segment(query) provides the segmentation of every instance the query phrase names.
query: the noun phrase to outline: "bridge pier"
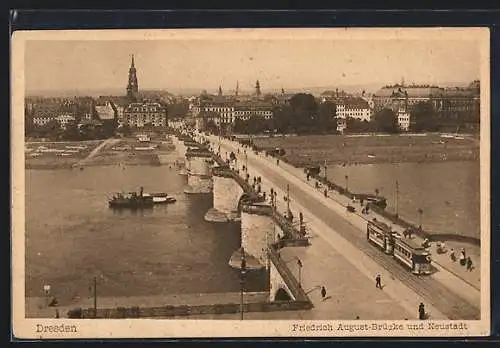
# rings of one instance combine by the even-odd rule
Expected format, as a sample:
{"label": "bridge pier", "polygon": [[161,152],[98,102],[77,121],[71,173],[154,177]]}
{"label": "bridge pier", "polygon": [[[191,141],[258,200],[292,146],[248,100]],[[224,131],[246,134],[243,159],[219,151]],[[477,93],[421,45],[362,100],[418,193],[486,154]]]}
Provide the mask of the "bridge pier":
{"label": "bridge pier", "polygon": [[254,203],[252,204],[244,204],[241,209],[241,247],[250,255],[257,259],[261,266],[268,268],[269,266],[269,253],[268,251],[269,245],[274,244],[277,240],[277,228],[272,215],[272,208],[270,205],[263,203]]}
{"label": "bridge pier", "polygon": [[178,136],[173,138],[173,142],[177,153],[177,157],[176,162],[180,167],[180,170],[179,175],[187,175],[186,160],[185,153],[186,155],[187,148],[184,143],[184,141],[181,136]]}
{"label": "bridge pier", "polygon": [[215,167],[212,169],[213,181],[213,208],[210,208],[205,215],[205,220],[211,222],[227,222],[233,220],[239,216],[239,209],[241,205],[241,200],[244,195],[244,191],[238,183],[234,179],[232,171],[226,167]]}
{"label": "bridge pier", "polygon": [[211,193],[213,185],[210,171],[213,162],[211,153],[206,150],[200,149],[189,149],[186,153],[186,157],[188,176],[188,183],[184,190],[184,193],[189,194],[194,194]]}

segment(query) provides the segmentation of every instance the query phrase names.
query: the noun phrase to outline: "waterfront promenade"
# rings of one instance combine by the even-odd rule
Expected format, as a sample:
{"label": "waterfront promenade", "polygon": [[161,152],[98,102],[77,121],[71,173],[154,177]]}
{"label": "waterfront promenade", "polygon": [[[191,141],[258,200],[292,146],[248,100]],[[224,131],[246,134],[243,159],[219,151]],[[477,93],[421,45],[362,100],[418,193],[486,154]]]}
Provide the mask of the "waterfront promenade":
{"label": "waterfront promenade", "polygon": [[[364,223],[358,215],[346,212],[345,207],[332,199],[324,197],[322,192],[313,189],[309,184],[290,173],[281,165],[277,166],[274,159],[266,158],[262,155],[255,155],[250,149],[246,148],[247,158],[243,156],[244,148],[233,142],[222,140],[222,151],[235,152],[240,149],[238,164],[246,163],[250,169],[251,176],[261,176],[264,186],[270,185],[283,196],[287,183],[291,186],[292,208],[303,212],[310,231],[314,234],[311,240],[312,246],[307,249],[314,248],[315,244],[323,244],[327,242],[330,246],[340,252],[354,264],[359,271],[374,282],[374,277],[380,273],[386,285],[383,291],[389,294],[410,312],[418,307],[418,302],[424,302],[432,318],[469,319],[479,319],[479,291],[444,269],[429,277],[416,277],[398,265],[391,259],[367,243],[364,234]],[[340,280],[330,276],[320,263],[309,271],[321,274],[324,280],[330,278],[330,284],[337,284]],[[323,264],[335,263],[328,256],[319,252],[314,252],[312,259],[320,259]],[[210,138],[215,145],[219,142],[218,137]],[[374,291],[368,287],[365,292]],[[293,215],[298,216],[296,211]],[[269,187],[263,189],[268,191]]]}

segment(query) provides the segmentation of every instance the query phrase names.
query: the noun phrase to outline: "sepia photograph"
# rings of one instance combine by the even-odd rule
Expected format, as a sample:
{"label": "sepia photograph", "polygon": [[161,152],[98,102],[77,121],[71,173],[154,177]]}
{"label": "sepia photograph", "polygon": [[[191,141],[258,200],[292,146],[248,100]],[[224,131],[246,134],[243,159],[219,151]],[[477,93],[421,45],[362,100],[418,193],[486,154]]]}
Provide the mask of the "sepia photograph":
{"label": "sepia photograph", "polygon": [[487,28],[333,28],[329,29],[220,29],[35,31],[15,32],[11,38],[12,274],[12,325],[15,338],[45,339],[225,337],[347,337],[484,336],[490,334],[490,34]]}

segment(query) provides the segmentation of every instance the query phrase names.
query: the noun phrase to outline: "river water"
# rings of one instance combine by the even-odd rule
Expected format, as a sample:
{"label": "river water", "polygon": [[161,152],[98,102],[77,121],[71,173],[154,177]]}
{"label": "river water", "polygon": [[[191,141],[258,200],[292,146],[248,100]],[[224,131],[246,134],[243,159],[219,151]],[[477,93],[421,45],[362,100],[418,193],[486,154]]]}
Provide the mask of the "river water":
{"label": "river water", "polygon": [[[375,193],[375,189],[379,189],[379,194],[387,198],[388,207],[386,209],[392,212],[396,212],[396,180],[398,184],[398,211],[400,216],[407,221],[417,224],[421,221],[423,228],[435,233],[450,233],[479,238],[480,234],[480,168],[478,162],[468,161],[458,162],[375,164],[369,164],[344,166],[329,166],[327,174],[330,180],[344,187],[346,183],[346,174],[348,187],[351,192],[366,193]],[[423,212],[420,217],[417,211],[420,208]]]}
{"label": "river water", "polygon": [[[129,296],[210,292],[238,292],[240,288],[239,272],[229,267],[228,262],[232,254],[240,245],[240,227],[238,223],[213,224],[203,221],[204,214],[212,205],[212,194],[188,195],[183,193],[186,178],[167,166],[130,166],[123,169],[118,166],[87,167],[83,170],[26,170],[26,296],[41,296],[43,284],[49,284],[61,303],[77,296],[87,296],[94,276],[98,279],[98,291],[101,296]],[[176,204],[156,206],[151,210],[140,212],[123,211],[119,213],[108,208],[107,196],[116,191],[132,191],[143,185],[145,192],[167,192],[177,198]],[[248,291],[263,291],[267,285],[265,274],[250,272],[246,287]]]}

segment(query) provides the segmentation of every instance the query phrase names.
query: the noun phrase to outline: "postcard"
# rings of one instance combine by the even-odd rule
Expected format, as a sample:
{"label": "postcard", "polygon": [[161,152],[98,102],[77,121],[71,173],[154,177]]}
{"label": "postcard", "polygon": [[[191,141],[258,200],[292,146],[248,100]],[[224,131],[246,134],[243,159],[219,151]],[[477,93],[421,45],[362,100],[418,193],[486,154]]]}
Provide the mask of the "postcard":
{"label": "postcard", "polygon": [[213,337],[449,337],[485,336],[490,334],[490,75],[489,32],[487,28],[445,28],[216,29],[19,31],[12,35],[11,77],[12,93],[12,324],[14,337],[22,339],[190,338]]}

